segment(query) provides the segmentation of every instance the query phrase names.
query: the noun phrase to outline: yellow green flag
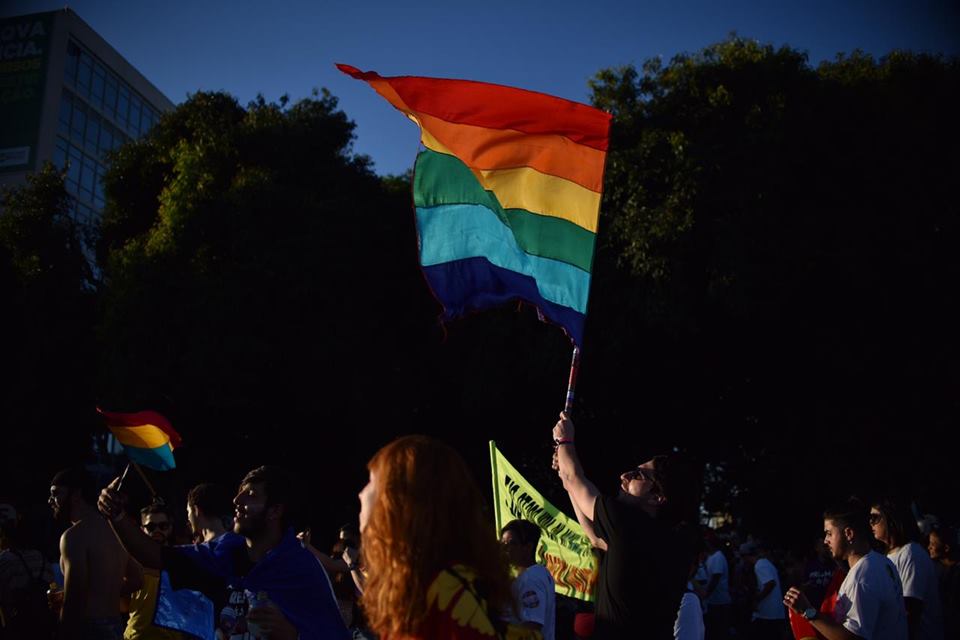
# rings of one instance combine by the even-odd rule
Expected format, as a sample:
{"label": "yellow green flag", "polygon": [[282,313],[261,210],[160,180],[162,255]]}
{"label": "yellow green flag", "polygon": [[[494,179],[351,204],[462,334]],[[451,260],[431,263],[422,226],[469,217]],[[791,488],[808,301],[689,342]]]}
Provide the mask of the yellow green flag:
{"label": "yellow green flag", "polygon": [[537,552],[537,562],[545,565],[554,578],[557,594],[591,601],[595,600],[599,564],[597,556],[579,523],[567,516],[550,503],[511,465],[497,448],[494,441],[490,441],[491,473],[493,481],[493,489],[497,535],[505,524],[514,519],[530,520],[541,528],[540,546]]}

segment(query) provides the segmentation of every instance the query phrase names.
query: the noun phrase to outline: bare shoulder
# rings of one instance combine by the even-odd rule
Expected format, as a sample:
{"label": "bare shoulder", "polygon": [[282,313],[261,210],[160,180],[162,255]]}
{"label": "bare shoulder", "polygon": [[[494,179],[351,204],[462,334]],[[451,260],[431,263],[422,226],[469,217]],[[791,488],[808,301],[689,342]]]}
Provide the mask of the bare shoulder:
{"label": "bare shoulder", "polygon": [[110,526],[106,520],[101,518],[97,518],[90,521],[87,535],[90,535],[90,540],[91,550],[100,553],[106,553],[114,557],[122,558],[125,563],[128,554]]}
{"label": "bare shoulder", "polygon": [[60,547],[61,555],[70,558],[83,551],[87,545],[87,535],[83,527],[80,526],[81,523],[77,523],[68,528],[61,536],[60,541]]}
{"label": "bare shoulder", "polygon": [[119,544],[109,526],[104,520],[97,518],[83,519],[67,529],[61,537],[61,550],[65,547],[75,550],[81,550],[96,546],[111,546],[115,543]]}

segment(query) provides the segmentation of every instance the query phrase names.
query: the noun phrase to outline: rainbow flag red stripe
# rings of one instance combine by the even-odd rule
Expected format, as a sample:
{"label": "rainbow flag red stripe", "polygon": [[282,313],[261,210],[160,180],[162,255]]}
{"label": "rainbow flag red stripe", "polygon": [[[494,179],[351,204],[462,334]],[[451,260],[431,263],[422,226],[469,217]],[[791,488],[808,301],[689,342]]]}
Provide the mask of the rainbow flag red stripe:
{"label": "rainbow flag red stripe", "polygon": [[111,432],[123,446],[130,460],[152,469],[163,471],[175,468],[173,450],[181,446],[182,440],[167,418],[157,412],[149,410],[131,413],[110,412],[98,408],[98,412],[104,417],[107,426]]}

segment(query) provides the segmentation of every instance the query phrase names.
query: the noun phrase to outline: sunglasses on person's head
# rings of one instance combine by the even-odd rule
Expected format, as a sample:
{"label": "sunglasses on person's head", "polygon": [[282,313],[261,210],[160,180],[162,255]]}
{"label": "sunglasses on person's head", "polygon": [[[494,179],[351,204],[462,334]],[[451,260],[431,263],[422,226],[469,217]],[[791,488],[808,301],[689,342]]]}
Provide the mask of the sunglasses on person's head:
{"label": "sunglasses on person's head", "polygon": [[882,514],[878,513],[869,513],[869,522],[871,525],[875,525],[879,523],[883,518]]}
{"label": "sunglasses on person's head", "polygon": [[156,523],[150,522],[142,526],[148,532],[152,532],[156,530],[166,531],[170,529],[170,522],[162,522]]}

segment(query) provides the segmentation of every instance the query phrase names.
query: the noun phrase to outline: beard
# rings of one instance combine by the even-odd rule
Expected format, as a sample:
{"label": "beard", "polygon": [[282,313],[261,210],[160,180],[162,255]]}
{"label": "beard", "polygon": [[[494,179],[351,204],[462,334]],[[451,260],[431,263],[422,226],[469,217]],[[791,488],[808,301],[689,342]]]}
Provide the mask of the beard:
{"label": "beard", "polygon": [[61,525],[70,525],[71,521],[69,515],[69,509],[67,505],[57,507],[57,506],[52,508],[53,517],[56,524]]}
{"label": "beard", "polygon": [[158,543],[162,546],[167,546],[169,543],[169,536],[165,534],[150,534],[151,539]]}
{"label": "beard", "polygon": [[851,545],[843,538],[839,543],[835,554],[831,548],[831,554],[836,562],[841,563],[847,558],[848,552]]}
{"label": "beard", "polygon": [[256,538],[266,530],[267,526],[266,513],[259,513],[254,515],[248,515],[243,518],[235,518],[233,528],[234,532],[248,538]]}

